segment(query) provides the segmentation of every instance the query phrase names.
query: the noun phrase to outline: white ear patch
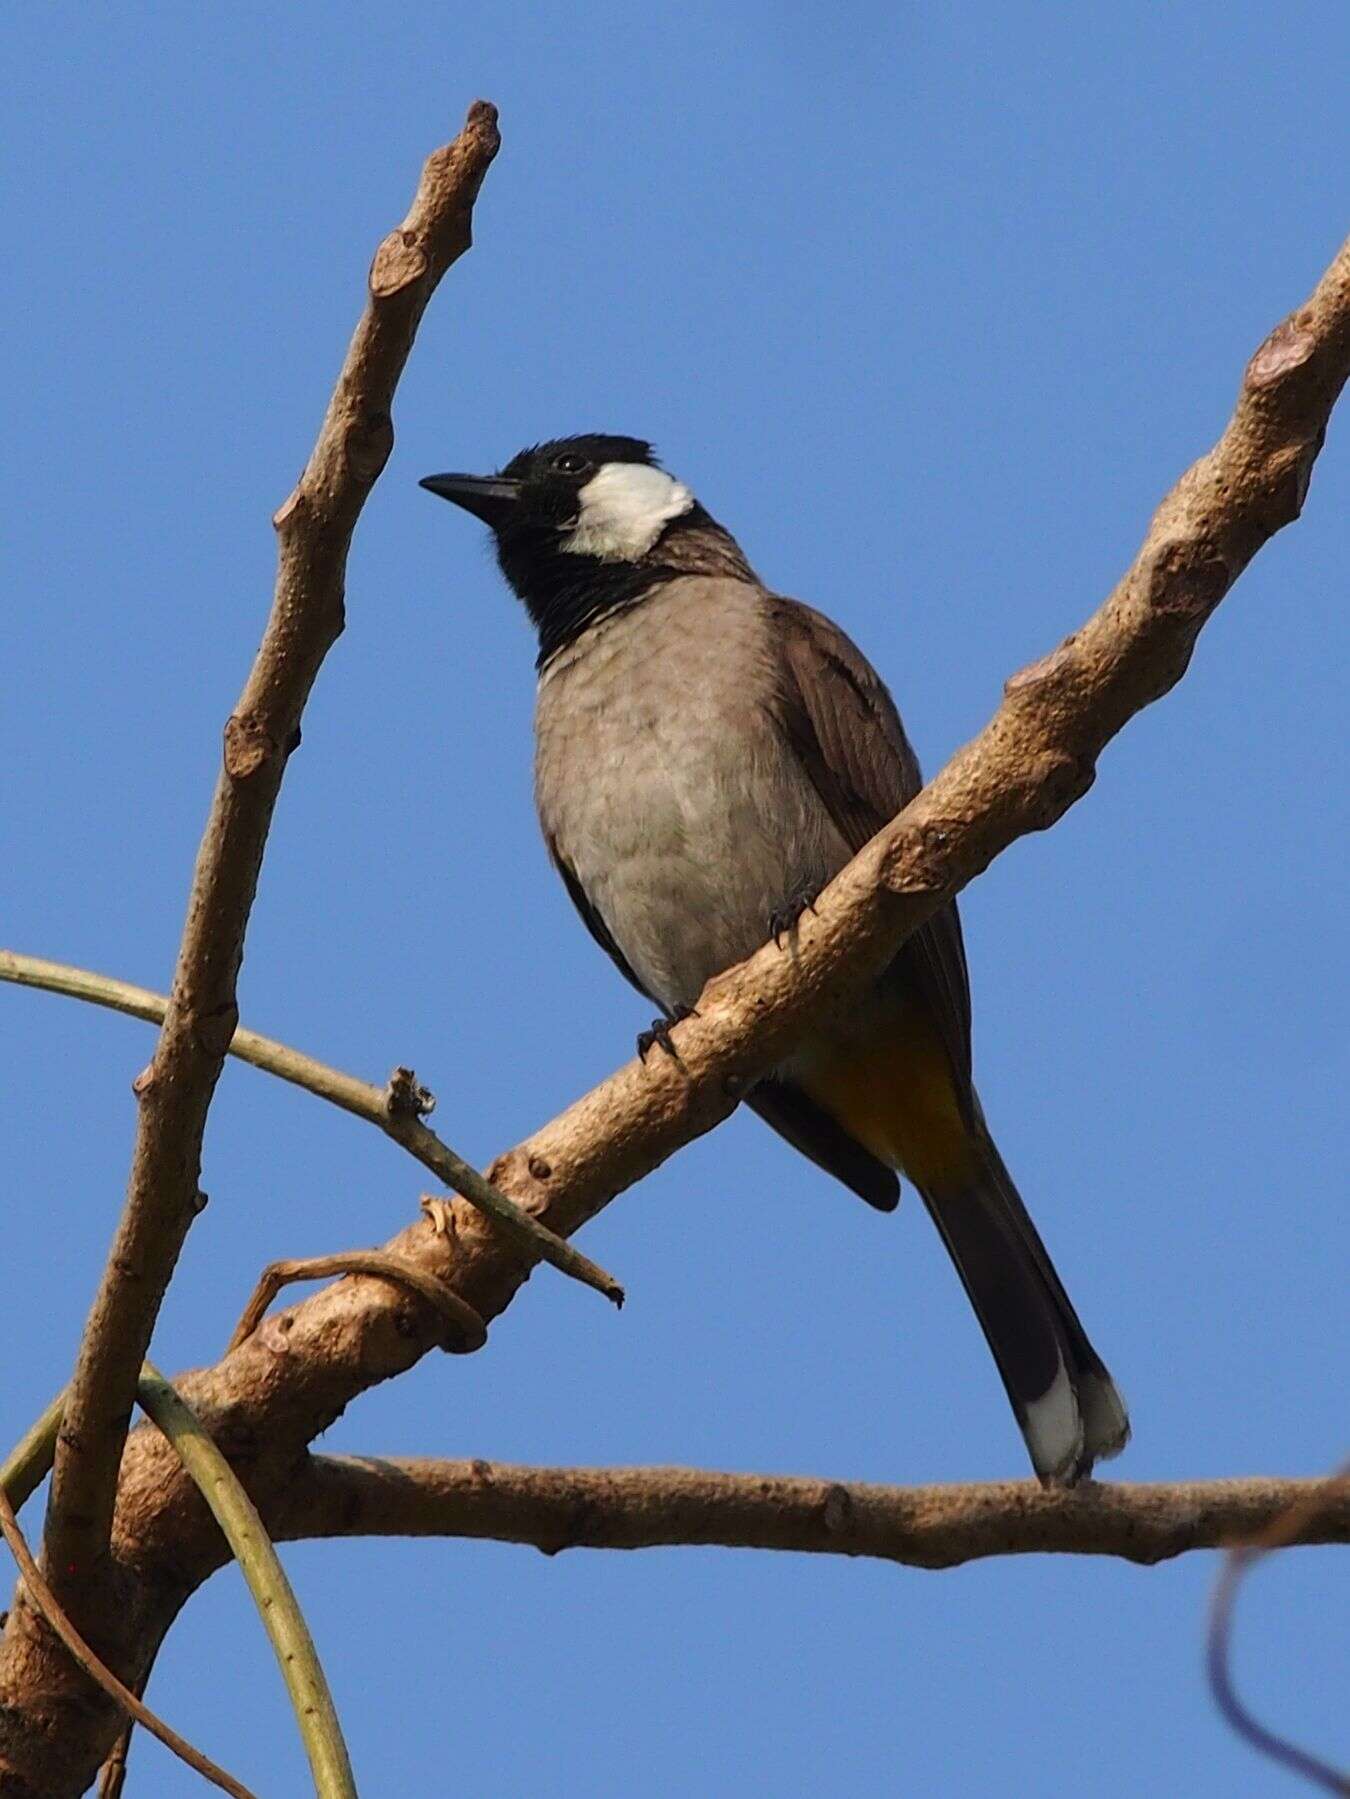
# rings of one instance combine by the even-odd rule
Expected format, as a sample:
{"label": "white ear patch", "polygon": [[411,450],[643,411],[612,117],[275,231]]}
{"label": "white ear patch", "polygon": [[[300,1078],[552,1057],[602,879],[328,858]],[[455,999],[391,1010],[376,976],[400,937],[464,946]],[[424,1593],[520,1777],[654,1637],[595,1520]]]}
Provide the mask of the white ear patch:
{"label": "white ear patch", "polygon": [[579,511],[576,524],[561,546],[565,552],[592,556],[607,561],[636,561],[650,550],[669,521],[691,510],[695,498],[689,489],[664,471],[642,464],[613,462],[604,464],[579,493]]}

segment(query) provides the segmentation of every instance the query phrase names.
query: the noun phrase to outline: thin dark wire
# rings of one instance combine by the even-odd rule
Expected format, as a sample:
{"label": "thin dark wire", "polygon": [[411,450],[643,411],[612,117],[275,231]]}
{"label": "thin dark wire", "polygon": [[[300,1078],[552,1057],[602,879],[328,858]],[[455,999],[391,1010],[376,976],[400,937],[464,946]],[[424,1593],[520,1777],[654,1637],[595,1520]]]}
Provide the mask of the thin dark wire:
{"label": "thin dark wire", "polygon": [[1254,1543],[1234,1546],[1228,1550],[1212,1597],[1207,1644],[1207,1667],[1210,1684],[1219,1710],[1234,1731],[1261,1753],[1325,1791],[1344,1799],[1350,1794],[1350,1775],[1268,1729],[1250,1712],[1235,1690],[1231,1665],[1232,1622],[1238,1588],[1249,1569],[1270,1552],[1295,1540],[1329,1501],[1337,1497],[1350,1475],[1350,1463],[1335,1474],[1314,1494],[1286,1510]]}

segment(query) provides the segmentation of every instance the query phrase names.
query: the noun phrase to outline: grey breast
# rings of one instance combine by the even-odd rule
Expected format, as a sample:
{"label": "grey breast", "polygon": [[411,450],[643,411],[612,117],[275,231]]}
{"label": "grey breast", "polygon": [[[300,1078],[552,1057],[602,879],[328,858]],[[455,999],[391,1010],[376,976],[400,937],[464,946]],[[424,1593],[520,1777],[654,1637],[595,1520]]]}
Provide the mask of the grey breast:
{"label": "grey breast", "polygon": [[666,1008],[694,1004],[708,977],[752,953],[767,937],[771,915],[801,891],[821,887],[846,861],[849,852],[770,712],[776,649],[762,588],[725,577],[686,576],[653,589],[639,604],[594,626],[557,656],[541,675],[536,714],[536,798],[543,829],[645,990]]}

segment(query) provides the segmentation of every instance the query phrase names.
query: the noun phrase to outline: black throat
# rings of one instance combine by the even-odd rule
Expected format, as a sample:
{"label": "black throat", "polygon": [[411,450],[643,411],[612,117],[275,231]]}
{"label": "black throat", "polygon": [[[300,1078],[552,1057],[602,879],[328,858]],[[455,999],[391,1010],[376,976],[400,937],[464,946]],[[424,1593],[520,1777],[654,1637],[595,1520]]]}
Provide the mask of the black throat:
{"label": "black throat", "polygon": [[690,510],[671,522],[651,550],[637,561],[607,561],[560,550],[556,531],[528,529],[503,533],[498,540],[498,559],[504,575],[526,608],[536,628],[538,643],[537,667],[542,668],[557,652],[573,643],[601,619],[639,604],[654,588],[686,574],[715,574],[750,580],[756,578],[736,543],[697,502]]}
{"label": "black throat", "polygon": [[538,643],[536,667],[540,668],[559,651],[574,642],[602,618],[639,603],[654,588],[670,578],[674,571],[647,557],[638,563],[606,562],[592,557],[556,552],[533,563],[526,579],[517,581],[507,570],[508,577],[535,625]]}

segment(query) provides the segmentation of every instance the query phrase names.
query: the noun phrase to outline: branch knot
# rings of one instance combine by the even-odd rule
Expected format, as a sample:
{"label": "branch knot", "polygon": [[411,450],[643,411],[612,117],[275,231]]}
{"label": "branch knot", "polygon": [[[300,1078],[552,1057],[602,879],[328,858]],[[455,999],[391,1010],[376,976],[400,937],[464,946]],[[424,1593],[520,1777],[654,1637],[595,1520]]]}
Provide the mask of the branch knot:
{"label": "branch knot", "polygon": [[369,291],[374,300],[386,299],[423,278],[429,267],[426,255],[413,233],[399,227],[389,233],[377,248],[369,274]]}
{"label": "branch knot", "polygon": [[1154,554],[1146,579],[1147,604],[1154,613],[1204,621],[1220,601],[1231,583],[1232,575],[1225,559],[1210,544],[1184,539],[1163,542]]}
{"label": "branch knot", "polygon": [[1303,328],[1297,315],[1292,315],[1276,326],[1250,359],[1244,375],[1244,386],[1249,392],[1259,393],[1272,387],[1309,361],[1318,347],[1318,340],[1314,332]]}
{"label": "branch knot", "polygon": [[435,1095],[418,1081],[414,1071],[408,1067],[398,1066],[391,1073],[385,1096],[386,1109],[391,1117],[420,1118],[432,1115],[437,1104]]}
{"label": "branch knot", "polygon": [[224,732],[224,767],[229,778],[235,782],[249,781],[277,757],[279,745],[255,714],[234,714],[227,720]]}

